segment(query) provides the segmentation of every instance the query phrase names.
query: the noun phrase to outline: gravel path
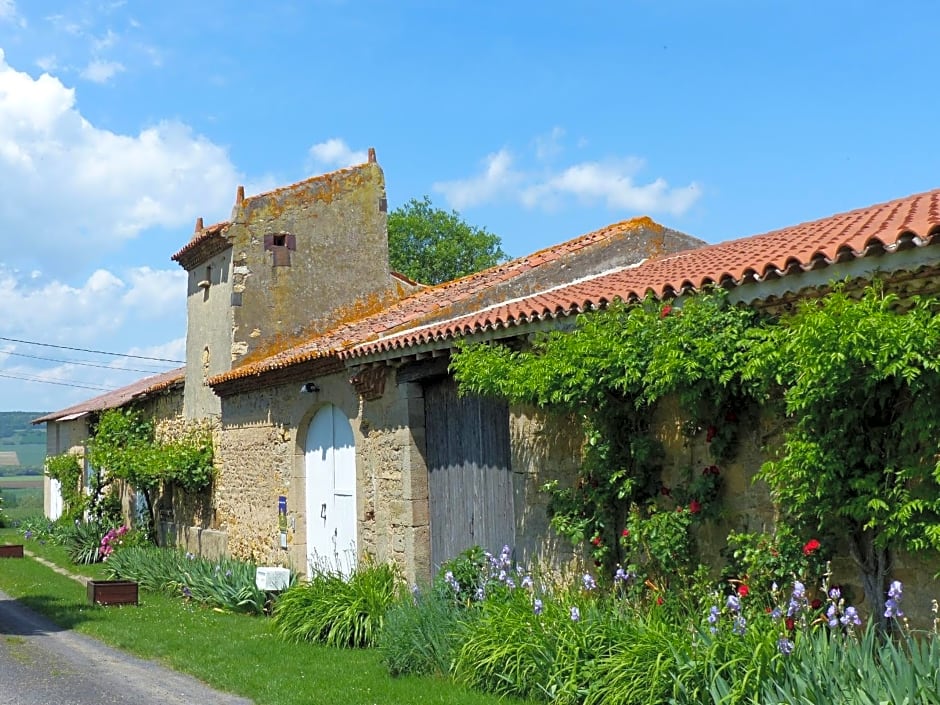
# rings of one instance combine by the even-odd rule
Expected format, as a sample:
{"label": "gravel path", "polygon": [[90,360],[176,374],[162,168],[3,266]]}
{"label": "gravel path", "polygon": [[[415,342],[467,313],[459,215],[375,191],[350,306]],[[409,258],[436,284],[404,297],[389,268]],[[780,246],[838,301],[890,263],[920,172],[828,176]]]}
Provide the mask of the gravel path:
{"label": "gravel path", "polygon": [[88,637],[61,628],[17,602],[0,590],[0,705],[194,705],[198,704],[249,705],[251,701],[215,691],[193,678],[116,650]]}

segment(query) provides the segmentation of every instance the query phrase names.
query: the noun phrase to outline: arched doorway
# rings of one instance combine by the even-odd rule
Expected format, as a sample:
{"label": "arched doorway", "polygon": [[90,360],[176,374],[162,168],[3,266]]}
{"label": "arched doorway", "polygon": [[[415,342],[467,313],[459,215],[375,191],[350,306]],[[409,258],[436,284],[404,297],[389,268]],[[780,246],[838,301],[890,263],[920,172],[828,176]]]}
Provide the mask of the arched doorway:
{"label": "arched doorway", "polygon": [[335,569],[348,576],[357,564],[357,525],[355,449],[352,428],[346,416],[336,407],[330,404],[320,409],[313,418],[308,429],[305,447],[305,472],[308,575],[312,575],[313,566]]}

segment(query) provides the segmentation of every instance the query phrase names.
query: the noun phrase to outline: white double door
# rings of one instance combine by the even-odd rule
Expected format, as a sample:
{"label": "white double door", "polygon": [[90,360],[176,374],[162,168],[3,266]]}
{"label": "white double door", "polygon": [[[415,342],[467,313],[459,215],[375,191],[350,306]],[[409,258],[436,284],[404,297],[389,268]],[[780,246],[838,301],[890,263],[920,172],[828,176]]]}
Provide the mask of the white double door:
{"label": "white double door", "polygon": [[350,575],[357,563],[357,526],[355,449],[352,428],[346,416],[334,405],[326,405],[317,412],[308,429],[305,448],[307,543],[308,575],[312,574],[315,567],[337,570],[346,576]]}

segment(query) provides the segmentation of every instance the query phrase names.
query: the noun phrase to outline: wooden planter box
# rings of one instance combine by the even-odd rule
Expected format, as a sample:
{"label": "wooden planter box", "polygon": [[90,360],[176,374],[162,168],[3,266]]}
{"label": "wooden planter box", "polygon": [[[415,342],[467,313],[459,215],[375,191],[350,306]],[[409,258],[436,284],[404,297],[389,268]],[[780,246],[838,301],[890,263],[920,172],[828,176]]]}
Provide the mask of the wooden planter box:
{"label": "wooden planter box", "polygon": [[24,549],[23,545],[0,545],[0,558],[24,558]]}
{"label": "wooden planter box", "polygon": [[115,581],[89,580],[87,584],[87,595],[90,603],[104,605],[138,605],[138,583],[131,581],[113,580]]}

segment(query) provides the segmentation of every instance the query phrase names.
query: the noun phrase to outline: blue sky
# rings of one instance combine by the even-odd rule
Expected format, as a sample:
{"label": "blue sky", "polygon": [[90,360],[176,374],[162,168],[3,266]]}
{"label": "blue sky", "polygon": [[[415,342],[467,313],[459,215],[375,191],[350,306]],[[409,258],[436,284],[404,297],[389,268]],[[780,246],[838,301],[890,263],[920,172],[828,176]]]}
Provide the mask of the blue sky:
{"label": "blue sky", "polygon": [[[197,215],[208,223],[228,218],[238,183],[254,193],[352,163],[374,145],[386,176],[390,208],[422,195],[501,236],[507,253],[518,256],[641,213],[710,242],[745,236],[937,187],[938,113],[936,30],[940,25],[940,5],[934,2],[626,0],[622,2],[347,2],[336,0],[237,2],[0,0],[0,339],[0,410],[59,409],[97,392],[47,382],[114,388],[137,379],[144,362],[27,345],[11,339],[182,360],[186,279],[169,257],[189,239]],[[93,361],[103,369],[65,364],[57,360]]]}

